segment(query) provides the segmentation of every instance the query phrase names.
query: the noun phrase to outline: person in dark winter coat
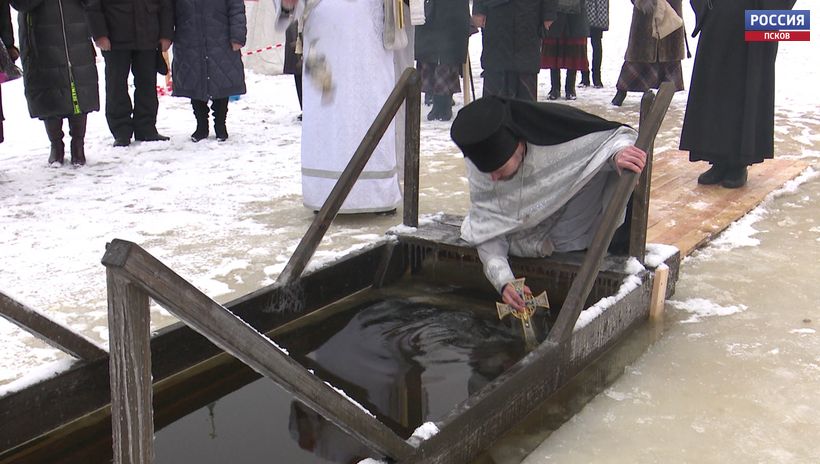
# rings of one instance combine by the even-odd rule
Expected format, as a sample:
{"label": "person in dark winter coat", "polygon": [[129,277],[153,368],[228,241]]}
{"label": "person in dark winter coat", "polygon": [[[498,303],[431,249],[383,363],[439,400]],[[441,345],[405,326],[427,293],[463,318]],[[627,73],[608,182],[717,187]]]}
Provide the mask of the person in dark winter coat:
{"label": "person in dark winter coat", "polygon": [[175,0],[175,38],[173,58],[173,70],[174,82],[173,95],[190,98],[197,124],[195,132],[190,137],[195,143],[209,135],[208,100],[212,100],[211,108],[214,118],[214,131],[218,141],[225,141],[228,137],[226,122],[229,96],[247,93],[240,49],[245,45],[247,32],[244,0]]}
{"label": "person in dark winter coat", "polygon": [[[285,55],[284,54],[283,74],[292,74],[294,77],[294,82],[300,107],[302,110],[302,72],[303,62],[301,53],[296,53],[296,46],[299,34],[298,29],[298,21],[294,21],[286,30]],[[301,112],[297,118],[300,122],[302,118]]]}
{"label": "person in dark winter coat", "polygon": [[668,2],[678,15],[682,17],[682,0],[634,0],[632,20],[625,58],[616,86],[617,92],[612,101],[612,105],[619,106],[623,103],[628,91],[643,92],[653,88],[657,90],[662,82],[671,81],[678,92],[684,89],[681,62],[686,56],[684,27],[680,28],[660,40],[653,36],[652,26],[655,12],[659,2]]}
{"label": "person in dark winter coat", "polygon": [[541,27],[549,28],[555,18],[555,13],[552,0],[473,0],[473,24],[482,29],[482,50],[481,61],[484,81],[483,96],[493,95],[535,101],[537,94],[537,76],[540,69]]}
{"label": "person in dark winter coat", "polygon": [[566,69],[565,96],[566,100],[576,100],[575,82],[577,71],[588,69],[589,65],[586,46],[589,29],[588,19],[586,15],[585,0],[577,0],[577,12],[557,12],[555,21],[547,30],[541,49],[541,68],[550,69],[551,87],[547,99],[556,100],[560,95],[560,69]]}
{"label": "person in dark winter coat", "polygon": [[71,138],[70,149],[72,165],[84,165],[86,161],[84,150],[84,139],[86,131],[87,113],[99,110],[99,90],[94,48],[90,38],[84,4],[79,0],[10,0],[11,5],[18,10],[19,32],[24,78],[25,94],[31,118],[43,119],[51,146],[48,163],[64,164],[63,119],[67,118]]}
{"label": "person in dark winter coat", "polygon": [[697,19],[693,36],[701,33],[697,48],[681,136],[680,149],[689,151],[689,161],[708,161],[712,167],[698,177],[698,184],[719,184],[726,188],[740,188],[747,182],[747,166],[773,158],[774,136],[775,65],[778,42],[746,42],[744,36],[745,25],[744,10],[783,10],[792,8],[796,0],[691,0]]}
{"label": "person in dark winter coat", "polygon": [[[105,112],[109,128],[115,140],[114,147],[130,146],[132,134],[137,141],[168,141],[169,137],[159,134],[156,128],[156,121],[159,104],[156,89],[156,75],[161,65],[166,66],[160,53],[169,50],[173,37],[173,8],[171,0],[87,0],[89,24],[92,35],[105,60],[105,75],[106,95]],[[129,72],[134,76],[134,92],[133,107],[129,93],[128,82]]]}
{"label": "person in dark winter coat", "polygon": [[[589,23],[590,31],[589,35],[592,52],[592,61],[591,65],[592,75],[592,85],[596,88],[603,88],[601,73],[602,59],[602,36],[603,32],[608,30],[609,22],[609,0],[586,0],[585,4]],[[590,74],[589,70],[582,70],[581,86],[590,86]]]}
{"label": "person in dark winter coat", "polygon": [[426,0],[425,5],[425,24],[415,27],[415,57],[422,81],[422,91],[427,95],[432,95],[433,108],[427,116],[428,120],[449,121],[452,117],[452,95],[461,91],[459,79],[462,66],[466,61],[470,28],[470,12],[468,0]]}
{"label": "person in dark winter coat", "polygon": [[[0,0],[0,39],[2,39],[2,44],[6,49],[12,61],[16,61],[19,57],[19,51],[15,45],[14,32],[11,20],[10,10],[8,0]],[[2,92],[0,89],[0,143],[4,142],[3,121],[5,120],[2,105]]]}

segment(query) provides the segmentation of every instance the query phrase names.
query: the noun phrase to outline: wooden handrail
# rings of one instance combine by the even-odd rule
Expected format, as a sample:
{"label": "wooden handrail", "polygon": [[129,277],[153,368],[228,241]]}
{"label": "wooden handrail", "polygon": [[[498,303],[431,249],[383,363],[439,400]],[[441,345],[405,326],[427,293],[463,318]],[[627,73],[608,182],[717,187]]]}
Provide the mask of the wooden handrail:
{"label": "wooden handrail", "polygon": [[417,71],[413,68],[407,68],[402,75],[336,183],[285,267],[278,277],[276,283],[285,284],[300,276],[311,258],[343,203],[402,104],[406,99],[405,170],[405,200],[404,221],[406,225],[417,226],[418,204],[419,132],[420,122],[420,79]]}
{"label": "wooden handrail", "polygon": [[[629,250],[629,255],[635,257],[642,265],[645,261],[646,245],[648,223],[651,181],[653,167],[654,143],[646,150],[647,157],[646,164],[639,178],[638,184],[634,191],[633,198]],[[653,93],[645,93],[641,101],[641,107],[639,127],[644,125],[646,117],[648,117],[654,98]]]}
{"label": "wooden handrail", "polygon": [[398,460],[407,456],[415,449],[377,419],[307,370],[287,355],[268,338],[207,296],[136,244],[118,239],[110,243],[101,262],[107,267],[109,279],[109,312],[111,343],[111,360],[112,414],[115,463],[149,463],[153,455],[153,426],[150,419],[151,397],[149,335],[147,329],[148,310],[147,297],[152,298],[193,329],[230,354],[278,384],[284,389],[378,453]]}
{"label": "wooden handrail", "polygon": [[[590,246],[586,252],[580,269],[572,284],[556,321],[548,335],[547,340],[560,345],[571,337],[574,327],[596,278],[601,264],[631,194],[635,186],[638,174],[630,171],[624,171],[619,178],[612,197],[604,212],[603,218]],[[645,151],[650,151],[674,93],[674,86],[669,82],[663,82],[647,116],[642,118],[635,146]],[[644,98],[651,98],[651,91],[647,91]],[[641,108],[649,107],[648,103]]]}
{"label": "wooden handrail", "polygon": [[0,293],[0,315],[48,344],[81,360],[88,361],[102,358],[108,355],[106,351],[76,332],[52,320],[46,316],[1,292]]}

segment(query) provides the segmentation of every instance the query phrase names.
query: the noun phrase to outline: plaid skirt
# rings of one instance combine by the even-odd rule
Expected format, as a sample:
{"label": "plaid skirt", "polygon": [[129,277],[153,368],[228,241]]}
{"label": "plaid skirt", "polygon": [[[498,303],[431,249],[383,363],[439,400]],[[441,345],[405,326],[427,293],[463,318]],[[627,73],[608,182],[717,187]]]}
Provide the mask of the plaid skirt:
{"label": "plaid skirt", "polygon": [[427,62],[417,62],[417,68],[421,76],[422,84],[421,91],[428,94],[435,95],[449,95],[461,92],[460,78],[461,72],[461,66],[454,64],[439,64]]}
{"label": "plaid skirt", "polygon": [[623,91],[642,92],[651,89],[658,89],[661,83],[665,81],[671,81],[675,86],[676,91],[680,91],[684,89],[682,70],[680,61],[649,63],[626,61],[623,65],[616,86],[617,90]]}
{"label": "plaid skirt", "polygon": [[587,37],[582,38],[545,38],[542,43],[540,67],[543,69],[554,69],[585,70],[589,69],[589,64],[587,56]]}

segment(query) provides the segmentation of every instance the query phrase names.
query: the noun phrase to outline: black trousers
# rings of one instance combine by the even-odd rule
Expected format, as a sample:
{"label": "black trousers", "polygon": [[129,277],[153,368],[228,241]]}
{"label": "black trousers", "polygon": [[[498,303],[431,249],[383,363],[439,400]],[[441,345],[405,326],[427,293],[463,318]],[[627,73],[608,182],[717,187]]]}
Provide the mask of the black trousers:
{"label": "black trousers", "polygon": [[[158,99],[156,90],[157,74],[157,50],[112,50],[102,52],[105,62],[105,80],[106,94],[105,113],[110,131],[115,138],[145,137],[156,133],[156,120],[158,108]],[[135,87],[133,106],[130,98],[128,83],[129,73],[133,74]]]}

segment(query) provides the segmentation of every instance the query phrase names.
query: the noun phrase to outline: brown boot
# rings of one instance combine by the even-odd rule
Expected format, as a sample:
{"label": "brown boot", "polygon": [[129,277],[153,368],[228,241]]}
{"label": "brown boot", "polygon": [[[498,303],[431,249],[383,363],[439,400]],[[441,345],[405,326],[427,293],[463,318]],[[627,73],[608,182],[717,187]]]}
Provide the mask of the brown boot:
{"label": "brown boot", "polygon": [[44,122],[48,138],[51,144],[50,153],[48,160],[49,165],[55,163],[59,163],[61,166],[64,162],[64,147],[62,125],[62,118],[49,118],[43,120]]}
{"label": "brown boot", "polygon": [[84,137],[86,132],[87,118],[87,114],[83,113],[84,114],[74,115],[68,118],[69,124],[69,133],[72,138],[70,143],[71,159],[72,165],[79,166],[86,164],[86,159],[84,153]]}

